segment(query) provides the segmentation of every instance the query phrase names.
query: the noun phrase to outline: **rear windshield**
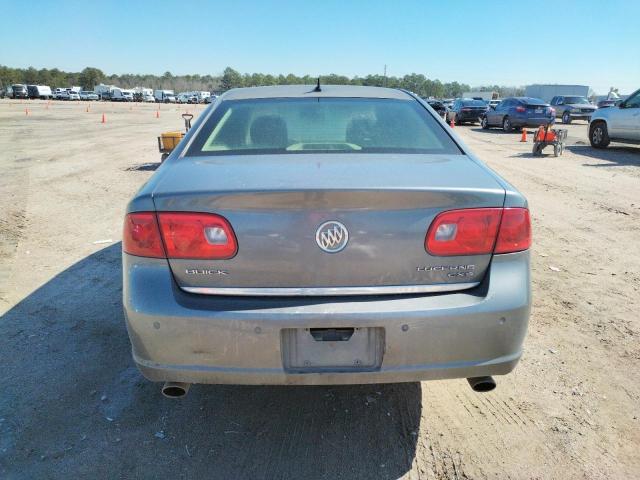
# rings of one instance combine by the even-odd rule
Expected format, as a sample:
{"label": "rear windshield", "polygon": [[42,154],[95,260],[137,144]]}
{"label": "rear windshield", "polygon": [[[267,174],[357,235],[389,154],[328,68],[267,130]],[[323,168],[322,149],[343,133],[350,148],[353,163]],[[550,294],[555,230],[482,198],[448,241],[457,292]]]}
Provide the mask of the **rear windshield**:
{"label": "rear windshield", "polygon": [[481,107],[485,107],[487,105],[484,101],[480,100],[464,100],[461,102],[463,107],[464,106]]}
{"label": "rear windshield", "polygon": [[277,153],[289,154],[318,152],[341,153],[438,153],[457,154],[461,152],[442,127],[421,104],[413,100],[373,99],[365,98],[278,98],[271,99],[228,100],[221,103],[200,131],[188,153],[194,155],[268,154]]}
{"label": "rear windshield", "polygon": [[521,100],[526,104],[534,106],[544,106],[548,105],[542,100],[537,98],[528,97]]}

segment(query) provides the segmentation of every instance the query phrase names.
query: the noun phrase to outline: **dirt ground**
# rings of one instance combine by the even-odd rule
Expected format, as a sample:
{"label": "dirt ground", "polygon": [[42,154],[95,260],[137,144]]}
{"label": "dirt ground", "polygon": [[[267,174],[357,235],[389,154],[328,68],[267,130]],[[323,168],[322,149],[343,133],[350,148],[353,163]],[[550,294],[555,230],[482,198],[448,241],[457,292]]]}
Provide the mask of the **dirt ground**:
{"label": "dirt ground", "polygon": [[121,306],[120,244],[122,217],[127,200],[153,172],[159,159],[155,137],[162,131],[182,128],[181,107],[163,105],[156,119],[156,105],[91,103],[54,102],[21,102],[4,100],[0,102],[0,370],[5,383],[0,389],[0,478],[155,478],[169,474],[175,478],[318,478],[407,479],[464,478],[639,478],[640,466],[640,148],[616,146],[600,152],[588,146],[584,121],[569,126],[571,145],[562,157],[532,158],[530,144],[518,143],[519,136],[472,126],[455,128],[475,152],[528,196],[534,225],[533,270],[534,304],[524,356],[513,374],[497,378],[499,388],[488,394],[473,394],[465,380],[405,384],[340,387],[268,387],[194,386],[183,401],[163,399],[159,386],[144,380],[132,364]]}

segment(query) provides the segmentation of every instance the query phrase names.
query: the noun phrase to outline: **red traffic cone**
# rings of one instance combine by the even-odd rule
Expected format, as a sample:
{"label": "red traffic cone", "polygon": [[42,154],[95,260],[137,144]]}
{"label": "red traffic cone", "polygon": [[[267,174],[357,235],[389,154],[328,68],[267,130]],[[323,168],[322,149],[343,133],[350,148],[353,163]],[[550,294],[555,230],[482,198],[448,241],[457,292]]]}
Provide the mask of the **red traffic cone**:
{"label": "red traffic cone", "polygon": [[527,132],[526,127],[523,127],[522,130],[522,135],[520,141],[521,142],[527,142]]}
{"label": "red traffic cone", "polygon": [[104,112],[102,115],[101,123],[104,124],[106,123],[106,118]]}
{"label": "red traffic cone", "polygon": [[453,128],[455,127],[455,122],[453,116],[450,121],[450,127]]}

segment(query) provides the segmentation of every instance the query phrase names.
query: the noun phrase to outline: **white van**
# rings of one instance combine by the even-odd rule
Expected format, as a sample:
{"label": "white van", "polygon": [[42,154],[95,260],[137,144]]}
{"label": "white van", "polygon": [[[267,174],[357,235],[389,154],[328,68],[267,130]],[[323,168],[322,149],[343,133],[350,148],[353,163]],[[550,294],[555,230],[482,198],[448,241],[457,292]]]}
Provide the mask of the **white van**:
{"label": "white van", "polygon": [[196,91],[194,93],[198,99],[198,103],[210,103],[209,99],[211,95],[210,92],[206,91]]}
{"label": "white van", "polygon": [[161,103],[176,103],[176,99],[175,94],[173,90],[155,90],[154,93],[155,101]]}
{"label": "white van", "polygon": [[119,88],[114,88],[111,92],[111,100],[114,101],[119,101],[117,102],[123,101],[128,102],[133,101],[133,91]]}

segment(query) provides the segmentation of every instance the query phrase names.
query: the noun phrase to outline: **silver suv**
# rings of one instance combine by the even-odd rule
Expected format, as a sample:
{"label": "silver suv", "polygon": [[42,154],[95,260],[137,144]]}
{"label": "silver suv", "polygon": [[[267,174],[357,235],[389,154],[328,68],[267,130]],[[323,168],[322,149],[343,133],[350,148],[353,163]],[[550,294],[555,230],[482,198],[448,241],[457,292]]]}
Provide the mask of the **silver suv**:
{"label": "silver suv", "polygon": [[611,141],[625,143],[640,144],[640,90],[637,90],[625,100],[617,105],[608,108],[600,109],[592,116],[589,129],[589,137],[591,145],[596,148],[606,148]]}

